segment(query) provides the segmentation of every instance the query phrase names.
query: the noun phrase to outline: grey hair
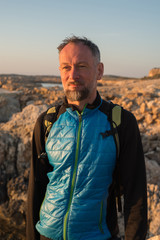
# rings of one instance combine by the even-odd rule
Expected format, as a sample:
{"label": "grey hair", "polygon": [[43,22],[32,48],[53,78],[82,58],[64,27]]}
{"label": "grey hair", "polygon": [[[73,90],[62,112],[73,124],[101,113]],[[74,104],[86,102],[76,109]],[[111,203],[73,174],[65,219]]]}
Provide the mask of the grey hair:
{"label": "grey hair", "polygon": [[99,62],[100,62],[100,52],[98,46],[91,41],[85,37],[78,37],[73,35],[72,37],[68,37],[63,40],[62,42],[57,48],[59,52],[60,53],[63,48],[68,44],[70,43],[74,43],[76,44],[81,43],[86,46],[90,49],[94,57],[96,57]]}

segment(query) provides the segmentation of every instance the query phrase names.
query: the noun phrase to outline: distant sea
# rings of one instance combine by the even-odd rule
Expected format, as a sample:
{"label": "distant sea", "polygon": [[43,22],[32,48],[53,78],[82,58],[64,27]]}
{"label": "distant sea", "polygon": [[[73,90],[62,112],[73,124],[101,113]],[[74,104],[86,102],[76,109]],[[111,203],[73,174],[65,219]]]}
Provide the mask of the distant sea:
{"label": "distant sea", "polygon": [[[62,84],[60,83],[40,83],[42,87],[46,88],[57,87],[57,86],[61,88],[62,88]],[[17,91],[11,91],[6,89],[0,88],[0,94],[15,93],[17,93]]]}
{"label": "distant sea", "polygon": [[0,88],[0,92],[1,94],[5,93],[3,94],[13,93],[17,93],[19,91],[11,91],[6,89]]}
{"label": "distant sea", "polygon": [[60,83],[41,83],[42,87],[49,88],[54,87],[58,87],[56,86],[61,87],[62,87],[62,84]]}

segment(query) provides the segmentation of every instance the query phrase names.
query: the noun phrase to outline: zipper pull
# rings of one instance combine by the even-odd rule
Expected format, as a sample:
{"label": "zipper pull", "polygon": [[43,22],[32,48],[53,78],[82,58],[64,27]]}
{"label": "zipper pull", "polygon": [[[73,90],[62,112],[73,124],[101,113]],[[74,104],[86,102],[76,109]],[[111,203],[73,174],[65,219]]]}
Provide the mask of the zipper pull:
{"label": "zipper pull", "polygon": [[83,121],[82,120],[82,116],[83,115],[79,114],[79,122]]}
{"label": "zipper pull", "polygon": [[82,120],[82,116],[87,105],[87,103],[86,103],[81,113],[80,113],[77,111],[79,118],[79,122],[83,121]]}

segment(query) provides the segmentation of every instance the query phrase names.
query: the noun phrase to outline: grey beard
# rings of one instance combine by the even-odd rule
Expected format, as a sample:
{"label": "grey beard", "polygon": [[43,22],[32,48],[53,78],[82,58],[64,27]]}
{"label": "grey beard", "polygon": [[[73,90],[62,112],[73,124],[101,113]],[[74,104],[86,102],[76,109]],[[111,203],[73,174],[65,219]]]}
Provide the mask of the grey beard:
{"label": "grey beard", "polygon": [[87,98],[89,94],[89,90],[86,88],[85,88],[81,91],[76,91],[66,90],[65,93],[66,98],[70,100],[71,101],[81,101]]}

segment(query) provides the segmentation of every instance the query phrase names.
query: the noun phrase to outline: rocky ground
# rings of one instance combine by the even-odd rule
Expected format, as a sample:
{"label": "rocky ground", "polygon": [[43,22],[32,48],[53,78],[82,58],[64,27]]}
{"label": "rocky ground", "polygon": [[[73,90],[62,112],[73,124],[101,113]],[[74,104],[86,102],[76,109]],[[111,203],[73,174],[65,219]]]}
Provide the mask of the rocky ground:
{"label": "rocky ground", "polygon": [[[58,87],[49,89],[40,87],[40,79],[37,80],[38,83],[33,82],[33,79],[23,81],[23,77],[18,80],[16,78],[9,78],[0,76],[0,107],[1,111],[0,120],[0,239],[7,240],[25,240],[25,219],[26,199],[29,171],[29,164],[31,152],[31,141],[33,128],[36,120],[40,113],[46,110],[49,106],[62,101],[63,95],[62,88]],[[128,110],[133,112],[137,119],[141,134],[145,157],[147,175],[148,191],[148,218],[149,222],[148,239],[160,234],[160,146],[160,79],[130,79],[109,78],[99,81],[98,89],[102,97],[107,100],[110,100],[121,105]],[[121,229],[122,236],[123,232],[122,216],[119,216]]]}

